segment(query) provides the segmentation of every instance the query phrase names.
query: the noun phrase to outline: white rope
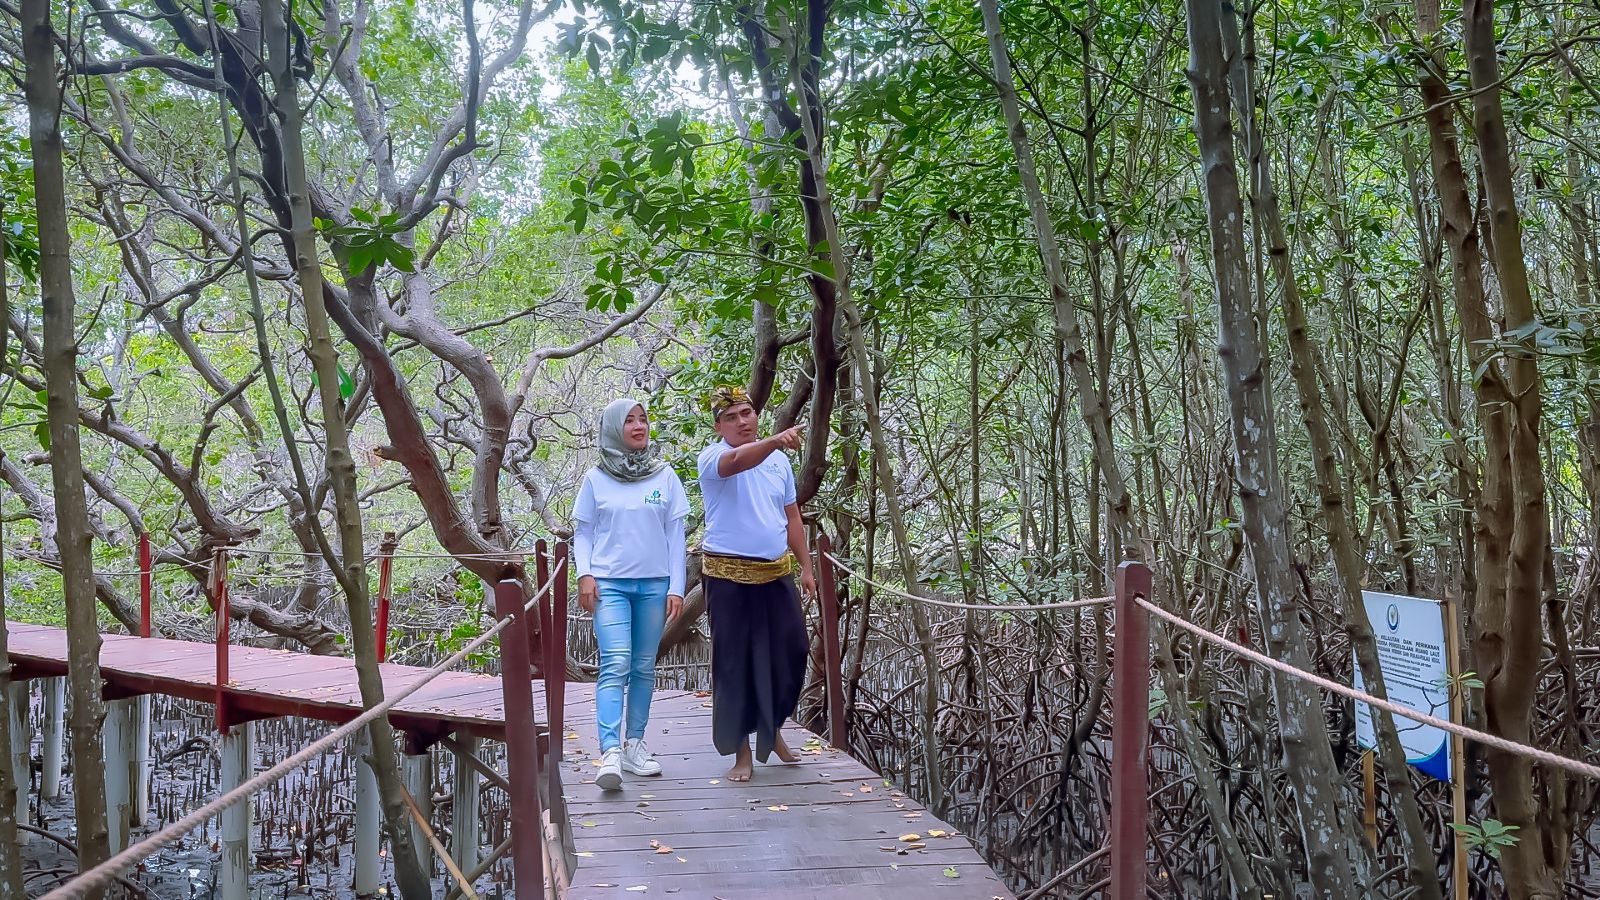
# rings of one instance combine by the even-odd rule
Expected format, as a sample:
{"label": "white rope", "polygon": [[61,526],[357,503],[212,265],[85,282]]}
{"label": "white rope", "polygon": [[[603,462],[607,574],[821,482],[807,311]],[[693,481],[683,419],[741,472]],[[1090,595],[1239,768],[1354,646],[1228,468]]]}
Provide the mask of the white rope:
{"label": "white rope", "polygon": [[526,614],[556,583],[565,565],[565,560],[560,560],[548,580],[519,611],[502,617],[492,628],[434,667],[422,678],[247,782],[193,811],[186,816],[45,895],[44,900],[80,900],[91,892],[104,887],[145,858],[171,845],[214,816],[246,799],[252,794],[278,781],[409,697],[495,636],[519,614]]}
{"label": "white rope", "polygon": [[1503,751],[1522,756],[1593,779],[1600,780],[1600,766],[1569,758],[1458,724],[1375,696],[1290,665],[1211,632],[1155,605],[1141,596],[1134,596],[1134,602],[1164,621],[1248,660],[1307,682],[1323,689],[1412,720]]}
{"label": "white rope", "polygon": [[1088,598],[1080,600],[1033,604],[996,605],[992,604],[970,604],[918,596],[877,582],[855,571],[831,553],[821,555],[847,574],[877,589],[911,601],[947,608],[992,612],[1021,613],[1059,609],[1076,609],[1111,604],[1116,599],[1112,596]]}

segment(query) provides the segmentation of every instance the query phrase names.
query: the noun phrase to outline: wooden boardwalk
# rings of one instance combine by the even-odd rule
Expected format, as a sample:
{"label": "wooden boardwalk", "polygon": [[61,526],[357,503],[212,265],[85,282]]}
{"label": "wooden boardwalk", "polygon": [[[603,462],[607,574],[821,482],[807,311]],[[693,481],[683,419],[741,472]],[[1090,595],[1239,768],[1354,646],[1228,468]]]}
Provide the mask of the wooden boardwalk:
{"label": "wooden boardwalk", "polygon": [[646,741],[665,768],[661,776],[647,778],[625,775],[623,790],[605,794],[594,783],[598,760],[591,685],[568,685],[563,782],[579,858],[570,893],[575,898],[662,896],[702,898],[769,897],[866,898],[1007,898],[1012,895],[965,838],[853,758],[828,747],[813,733],[791,725],[785,732],[788,744],[803,758],[798,765],[758,764],[751,783],[736,786],[724,777],[733,759],[718,755],[710,744],[710,697],[690,692],[657,691]]}
{"label": "wooden boardwalk", "polygon": [[[734,785],[724,777],[731,760],[717,755],[710,745],[710,698],[689,691],[656,692],[648,741],[666,770],[655,779],[626,776],[623,791],[605,794],[594,785],[598,762],[592,684],[566,685],[562,778],[578,860],[569,895],[575,898],[670,895],[685,898],[785,897],[908,898],[1003,898],[1012,896],[967,840],[848,755],[825,746],[816,735],[791,725],[786,740],[803,758],[797,765],[759,765],[750,784]],[[336,722],[352,720],[362,710],[352,660],[236,646],[231,648],[226,701],[238,717],[298,716]],[[101,663],[108,698],[155,692],[205,702],[215,700],[215,648],[209,644],[104,634]],[[505,731],[500,678],[447,672],[390,712],[395,727],[433,738],[452,732],[503,740]],[[15,678],[55,677],[66,672],[66,641],[62,629],[7,623]],[[387,692],[417,681],[427,670],[388,663],[382,667]],[[544,705],[542,686],[535,681],[535,709]]]}

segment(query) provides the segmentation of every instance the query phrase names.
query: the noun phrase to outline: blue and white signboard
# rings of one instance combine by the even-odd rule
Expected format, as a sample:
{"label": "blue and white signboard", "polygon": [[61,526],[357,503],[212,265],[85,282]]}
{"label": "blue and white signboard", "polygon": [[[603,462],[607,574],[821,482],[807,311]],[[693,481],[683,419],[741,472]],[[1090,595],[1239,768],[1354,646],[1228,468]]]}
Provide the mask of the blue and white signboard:
{"label": "blue and white signboard", "polygon": [[[1377,641],[1377,652],[1390,701],[1442,719],[1452,719],[1449,671],[1443,604],[1429,599],[1366,591],[1362,592],[1366,611]],[[1395,715],[1395,723],[1409,763],[1423,773],[1440,781],[1450,781],[1451,774],[1449,734],[1437,728]],[[1372,749],[1377,744],[1370,706],[1364,703],[1355,703],[1356,739],[1363,748]],[[1354,687],[1364,690],[1360,669],[1356,665]]]}

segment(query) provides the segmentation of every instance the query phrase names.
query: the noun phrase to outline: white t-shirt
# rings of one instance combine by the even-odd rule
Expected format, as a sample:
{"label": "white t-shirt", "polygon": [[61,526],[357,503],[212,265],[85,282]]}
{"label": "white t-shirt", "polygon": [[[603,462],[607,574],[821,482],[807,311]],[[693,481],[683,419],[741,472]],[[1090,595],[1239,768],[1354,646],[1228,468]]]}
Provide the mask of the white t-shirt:
{"label": "white t-shirt", "polygon": [[787,454],[775,450],[754,468],[729,477],[720,476],[718,467],[721,457],[735,448],[720,440],[701,452],[697,460],[706,517],[706,531],[702,546],[708,552],[772,560],[780,558],[788,549],[786,506],[796,502],[797,494],[793,470]]}
{"label": "white t-shirt", "polygon": [[597,467],[586,472],[573,509],[577,524],[574,562],[579,576],[592,575],[597,578],[670,578],[669,593],[682,594],[684,575],[684,523],[689,511],[686,493],[678,476],[670,466],[664,466],[650,477],[636,482],[620,482]]}

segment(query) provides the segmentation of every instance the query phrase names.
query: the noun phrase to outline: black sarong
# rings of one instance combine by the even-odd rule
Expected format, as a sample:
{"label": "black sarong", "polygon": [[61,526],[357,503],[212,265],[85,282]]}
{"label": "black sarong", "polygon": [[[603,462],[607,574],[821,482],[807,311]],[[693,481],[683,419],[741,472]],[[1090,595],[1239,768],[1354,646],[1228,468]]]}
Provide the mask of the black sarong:
{"label": "black sarong", "polygon": [[732,756],[753,732],[756,736],[755,758],[763,762],[769,757],[784,721],[794,713],[802,687],[809,651],[809,639],[798,591],[791,575],[757,586],[709,576],[702,576],[712,636],[713,741],[719,753]]}

